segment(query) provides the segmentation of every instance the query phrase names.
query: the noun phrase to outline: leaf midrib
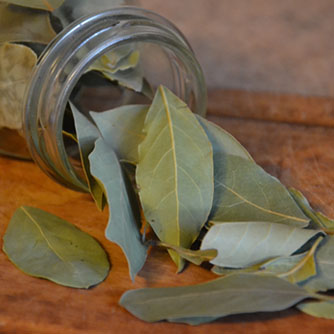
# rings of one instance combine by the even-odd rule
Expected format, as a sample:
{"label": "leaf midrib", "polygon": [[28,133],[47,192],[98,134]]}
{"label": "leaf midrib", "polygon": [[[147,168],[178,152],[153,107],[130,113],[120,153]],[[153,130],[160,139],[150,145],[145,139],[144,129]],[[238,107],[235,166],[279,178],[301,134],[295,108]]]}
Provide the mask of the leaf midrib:
{"label": "leaf midrib", "polygon": [[274,215],[288,219],[294,220],[300,222],[307,223],[310,221],[309,220],[292,216],[281,213],[267,209],[264,208],[248,200],[238,193],[231,188],[226,185],[222,183],[219,183],[219,185],[223,187],[232,193],[247,204],[248,204],[260,210],[261,211]]}
{"label": "leaf midrib", "polygon": [[53,247],[51,243],[46,236],[36,220],[33,217],[24,207],[22,207],[22,211],[27,215],[37,228],[40,233],[45,240],[50,249],[55,253],[57,257],[65,263],[73,267],[74,268],[73,264],[69,262],[60,255]]}
{"label": "leaf midrib", "polygon": [[[223,291],[219,290],[213,290],[202,292],[193,292],[182,296],[183,299],[195,298],[199,296],[205,297],[209,297],[212,295],[216,295],[220,293],[226,292],[238,294],[242,291],[248,292],[253,294],[266,293],[266,299],[269,294],[278,295],[286,295],[298,297],[306,297],[310,295],[305,292],[301,291],[297,291],[293,292],[294,291],[280,290],[273,290],[269,288],[255,288],[251,289],[243,288],[245,289],[239,288],[230,288]],[[159,301],[163,300],[167,300],[180,299],[180,295],[176,295],[172,296],[169,296],[153,298],[145,300],[141,300],[133,304],[138,305],[143,305],[148,303],[153,302],[159,299]]]}
{"label": "leaf midrib", "polygon": [[176,205],[176,222],[177,240],[180,241],[180,237],[179,216],[179,208],[178,187],[178,176],[177,159],[176,155],[175,138],[172,121],[171,115],[167,99],[164,89],[160,86],[160,90],[164,106],[165,106],[165,110],[168,123],[169,130],[171,142],[174,169],[175,173],[174,182],[175,193]]}

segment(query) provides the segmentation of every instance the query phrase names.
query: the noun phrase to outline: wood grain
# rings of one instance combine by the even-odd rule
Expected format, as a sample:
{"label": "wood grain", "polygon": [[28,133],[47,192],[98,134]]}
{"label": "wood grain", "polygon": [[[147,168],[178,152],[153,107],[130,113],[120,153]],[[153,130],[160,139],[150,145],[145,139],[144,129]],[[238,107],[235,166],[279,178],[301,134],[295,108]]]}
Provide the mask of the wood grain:
{"label": "wood grain", "polygon": [[242,118],[294,123],[309,125],[320,125],[326,127],[334,127],[334,98],[319,97],[313,96],[291,95],[281,95],[276,93],[244,91],[240,90],[214,90],[209,92],[209,102],[208,107],[211,114],[219,116],[226,116]]}
{"label": "wood grain", "polygon": [[[210,324],[194,327],[184,325],[165,323],[148,324],[138,320],[118,305],[118,300],[124,291],[135,288],[161,286],[176,286],[199,283],[216,277],[205,269],[191,265],[181,274],[175,274],[176,268],[164,251],[155,249],[151,251],[147,263],[133,284],[129,279],[126,261],[120,249],[105,239],[104,230],[107,220],[107,210],[103,213],[98,212],[89,196],[69,190],[55,183],[40,171],[34,163],[0,157],[0,232],[1,240],[10,219],[15,210],[22,205],[29,205],[39,207],[70,221],[99,240],[109,254],[112,266],[109,276],[103,283],[89,290],[78,290],[59,286],[48,281],[30,277],[20,272],[7,258],[4,253],[0,251],[0,334],[54,334],[63,333],[70,334],[149,333],[158,332],[159,334],[176,333],[244,334],[246,332],[260,334],[268,333],[275,334],[299,332],[302,328],[303,334],[332,333],[334,326],[334,322],[310,317],[292,309],[281,312],[228,317]],[[315,206],[326,213],[334,216],[334,127],[282,123],[275,119],[274,121],[221,116],[217,106],[208,117],[235,135],[249,150],[257,162],[287,185],[295,186],[304,192]],[[220,102],[210,100],[210,105],[218,106]]]}

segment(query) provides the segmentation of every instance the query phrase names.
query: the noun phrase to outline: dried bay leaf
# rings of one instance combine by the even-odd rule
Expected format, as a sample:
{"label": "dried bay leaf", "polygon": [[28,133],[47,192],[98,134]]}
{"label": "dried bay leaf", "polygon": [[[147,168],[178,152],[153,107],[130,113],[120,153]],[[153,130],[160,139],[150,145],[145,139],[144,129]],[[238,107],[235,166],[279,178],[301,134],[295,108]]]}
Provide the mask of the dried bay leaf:
{"label": "dried bay leaf", "polygon": [[317,275],[311,278],[301,285],[306,288],[313,291],[326,291],[334,288],[334,256],[333,258],[334,250],[334,237],[330,236],[327,236],[320,246],[315,255],[317,267]]}
{"label": "dried bay leaf", "polygon": [[7,42],[30,42],[48,44],[56,35],[51,26],[50,18],[47,12],[14,10],[16,9],[6,4],[0,3],[0,43]]}
{"label": "dried bay leaf", "polygon": [[3,249],[13,263],[20,269],[27,274],[33,276],[47,279],[62,285],[78,288],[88,288],[101,282],[105,279],[109,271],[110,266],[107,255],[98,242],[90,236],[69,223],[53,215],[39,209],[28,207],[22,207],[16,211],[9,224],[4,238]]}
{"label": "dried bay leaf", "polygon": [[[247,150],[228,132],[217,125],[213,123],[198,115],[196,115],[198,120],[205,131],[212,145],[213,150],[214,160],[215,162],[215,156],[217,153],[218,157],[222,154],[235,155],[250,161],[255,162]],[[215,167],[219,169],[219,166]]]}
{"label": "dried bay leaf", "polygon": [[299,254],[285,257],[281,257],[271,260],[270,260],[260,267],[264,271],[261,273],[268,273],[273,274],[279,277],[287,280],[293,283],[299,283],[304,281],[317,274],[315,258],[315,252],[321,241],[322,241],[323,237],[321,235],[312,246],[310,250],[304,253]]}
{"label": "dried bay leaf", "polygon": [[320,318],[329,319],[334,319],[334,300],[333,302],[327,301],[314,301],[310,302],[304,302],[297,305],[297,308],[301,311],[309,315]]}
{"label": "dried bay leaf", "polygon": [[167,288],[150,288],[126,291],[121,298],[119,303],[131,313],[142,320],[152,322],[166,320],[178,322],[183,321],[192,324],[197,324],[215,320],[222,317],[235,314],[261,312],[270,312],[283,310],[292,306],[304,299],[311,296],[311,293],[297,286],[286,281],[273,276],[263,276],[248,274],[234,274],[205,283],[191,286]]}
{"label": "dried bay leaf", "polygon": [[[161,241],[188,249],[198,236],[207,219],[211,208],[213,193],[213,170],[212,147],[205,133],[194,115],[182,101],[171,92],[163,87],[159,87],[145,121],[144,132],[146,136],[139,146],[139,161],[136,172],[136,178],[139,189],[139,194],[145,217]],[[185,263],[174,251],[169,251],[180,272]]]}
{"label": "dried bay leaf", "polygon": [[125,161],[134,164],[138,162],[138,145],[145,137],[142,131],[144,126],[145,118],[148,110],[148,106],[136,105],[126,105],[112,110],[99,113],[97,112],[91,112],[90,114],[97,126],[107,144],[112,147],[121,161]]}
{"label": "dried bay leaf", "polygon": [[128,262],[130,275],[133,280],[144,264],[147,256],[147,247],[142,243],[139,228],[140,221],[138,221],[136,213],[130,200],[128,195],[128,191],[120,164],[116,155],[110,146],[109,147],[101,137],[96,141],[94,151],[90,154],[89,158],[91,170],[91,174],[95,177],[104,189],[109,207],[109,221],[105,233],[107,239],[116,243],[121,247],[124,252]]}
{"label": "dried bay leaf", "polygon": [[295,189],[291,188],[289,190],[291,195],[307,217],[309,217],[315,225],[316,228],[320,228],[325,229],[327,233],[331,232],[334,233],[334,220],[330,219],[320,212],[313,210],[308,201],[301,192]]}
{"label": "dried bay leaf", "polygon": [[316,230],[307,230],[281,224],[262,222],[232,222],[230,223],[215,223],[206,234],[201,245],[201,250],[212,249],[217,249],[218,253],[217,257],[210,261],[211,263],[222,267],[241,268],[251,266],[275,257],[290,255],[296,251],[310,239],[320,232]]}
{"label": "dried bay leaf", "polygon": [[25,46],[15,44],[5,43],[0,45],[0,127],[6,127],[12,129],[20,130],[22,128],[23,116],[23,105],[24,93],[37,60],[36,54],[29,48]]}
{"label": "dried bay leaf", "polygon": [[279,180],[265,172],[261,167],[252,162],[238,156],[222,154],[215,154],[215,183],[213,207],[210,218],[212,221],[221,222],[263,221],[275,223],[280,223],[300,227],[304,227],[308,225],[309,219],[305,216],[288,191],[279,181]]}
{"label": "dried bay leaf", "polygon": [[134,47],[125,45],[127,46],[120,47],[112,51],[105,54],[99,58],[89,67],[88,71],[91,70],[102,71],[100,72],[107,71],[112,74],[118,71],[123,71],[128,70],[135,67],[139,64],[140,55],[139,51],[133,51]]}
{"label": "dried bay leaf", "polygon": [[64,0],[8,0],[4,1],[0,1],[0,2],[4,2],[20,6],[43,10],[52,11],[61,6],[64,2]]}
{"label": "dried bay leaf", "polygon": [[209,261],[213,259],[217,256],[217,250],[213,249],[201,250],[193,250],[175,246],[162,242],[156,241],[149,243],[154,246],[164,247],[165,248],[170,249],[174,251],[184,259],[192,263],[197,265],[201,265],[204,261],[205,262]]}
{"label": "dried bay leaf", "polygon": [[94,124],[90,121],[81,113],[77,109],[73,104],[70,104],[75,124],[76,133],[79,147],[80,151],[80,156],[83,170],[86,177],[87,183],[91,194],[99,210],[103,210],[105,203],[105,198],[103,190],[99,184],[94,177],[90,174],[90,165],[88,156],[93,150],[95,145],[95,141],[100,137],[100,133]]}

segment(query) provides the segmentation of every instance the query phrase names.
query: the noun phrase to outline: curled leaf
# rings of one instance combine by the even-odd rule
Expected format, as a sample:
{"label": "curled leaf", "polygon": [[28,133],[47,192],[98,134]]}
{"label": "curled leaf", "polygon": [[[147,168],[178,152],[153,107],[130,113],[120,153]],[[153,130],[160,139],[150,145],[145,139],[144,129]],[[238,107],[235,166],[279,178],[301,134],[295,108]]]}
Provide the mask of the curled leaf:
{"label": "curled leaf", "polygon": [[248,267],[272,258],[290,255],[296,251],[310,239],[321,232],[316,230],[311,230],[301,229],[281,224],[262,222],[232,222],[230,223],[217,223],[210,228],[203,240],[201,246],[201,250],[210,249],[217,249],[218,253],[217,257],[210,261],[212,264],[224,267],[239,268]]}
{"label": "curled leaf", "polygon": [[262,273],[266,273],[273,274],[281,278],[283,278],[293,283],[297,283],[302,282],[317,274],[315,258],[315,252],[323,238],[319,237],[313,245],[310,250],[304,253],[290,256],[275,258],[277,259],[270,260],[261,266]]}
{"label": "curled leaf", "polygon": [[303,283],[303,286],[308,289],[314,291],[326,291],[334,288],[334,279],[333,281],[334,273],[334,256],[333,258],[334,250],[334,236],[327,236],[318,249],[315,256],[316,261],[317,265],[317,275],[310,278],[310,279]]}
{"label": "curled leaf", "polygon": [[53,215],[39,209],[28,207],[20,207],[15,213],[10,222],[4,237],[3,249],[10,259],[16,266],[27,274],[33,276],[47,279],[59,284],[76,288],[88,288],[99,283],[104,280],[108,273],[110,267],[107,255],[97,241],[90,236],[69,223]]}

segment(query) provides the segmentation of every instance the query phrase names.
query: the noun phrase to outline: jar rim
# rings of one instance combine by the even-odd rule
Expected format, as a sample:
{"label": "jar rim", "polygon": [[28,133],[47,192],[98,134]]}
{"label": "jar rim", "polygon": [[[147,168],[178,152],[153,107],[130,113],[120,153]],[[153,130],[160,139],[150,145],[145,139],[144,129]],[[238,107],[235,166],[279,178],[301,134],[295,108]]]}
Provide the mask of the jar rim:
{"label": "jar rim", "polygon": [[62,136],[62,126],[65,109],[71,93],[75,85],[92,62],[105,53],[127,43],[140,42],[151,42],[169,49],[186,64],[193,76],[192,84],[198,103],[196,112],[204,114],[206,107],[206,92],[204,76],[189,44],[183,34],[169,21],[156,13],[140,8],[126,6],[92,14],[75,21],[58,34],[41,55],[36,66],[26,93],[24,109],[24,130],[27,143],[33,158],[42,169],[46,173],[58,182],[71,188],[87,191],[87,184],[78,176],[68,158]]}

